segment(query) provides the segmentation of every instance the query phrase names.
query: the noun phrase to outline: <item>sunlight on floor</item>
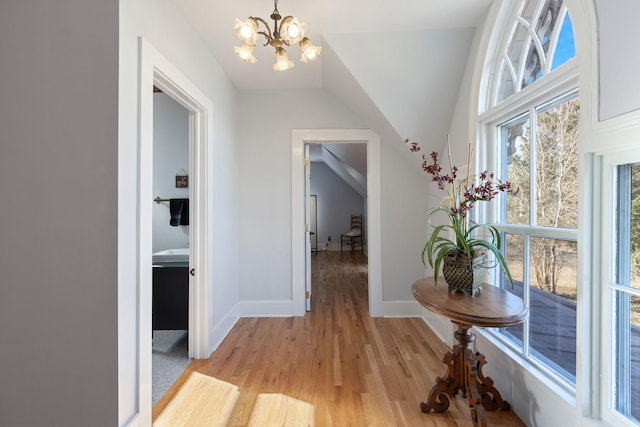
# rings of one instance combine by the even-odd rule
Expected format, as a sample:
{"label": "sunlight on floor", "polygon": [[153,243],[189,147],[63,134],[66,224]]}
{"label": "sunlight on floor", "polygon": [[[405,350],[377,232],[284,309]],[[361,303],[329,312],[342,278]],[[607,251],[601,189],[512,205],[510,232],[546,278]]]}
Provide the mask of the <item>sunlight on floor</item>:
{"label": "sunlight on floor", "polygon": [[248,425],[256,427],[263,426],[280,426],[284,427],[289,426],[293,427],[310,426],[315,426],[314,410],[313,405],[306,402],[289,397],[282,394],[260,394],[257,398]]}
{"label": "sunlight on floor", "polygon": [[193,371],[179,391],[161,413],[152,425],[158,427],[221,426],[225,426],[232,412],[239,395],[239,389],[234,385]]}
{"label": "sunlight on floor", "polygon": [[[153,423],[153,427],[184,427],[227,426],[240,394],[237,386],[197,372],[192,372],[184,384]],[[280,394],[263,393],[258,395],[250,416],[248,426],[259,427],[267,426],[296,427],[315,426],[314,406],[309,403]]]}

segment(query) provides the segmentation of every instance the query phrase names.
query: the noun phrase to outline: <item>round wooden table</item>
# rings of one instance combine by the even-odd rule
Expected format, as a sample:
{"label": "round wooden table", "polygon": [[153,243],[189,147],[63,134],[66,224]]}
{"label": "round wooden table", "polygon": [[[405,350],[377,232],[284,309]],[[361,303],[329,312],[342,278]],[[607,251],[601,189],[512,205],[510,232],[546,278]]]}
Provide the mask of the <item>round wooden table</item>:
{"label": "round wooden table", "polygon": [[483,375],[482,368],[486,363],[485,356],[478,352],[474,353],[471,348],[476,336],[470,330],[472,326],[489,327],[506,327],[523,323],[529,311],[519,297],[504,290],[487,284],[483,285],[481,294],[472,297],[459,293],[450,293],[446,283],[442,279],[435,287],[433,277],[426,277],[415,282],[412,286],[412,292],[417,301],[423,306],[433,312],[452,321],[458,328],[453,335],[459,343],[445,354],[442,361],[448,367],[445,376],[436,378],[436,383],[430,391],[427,402],[420,403],[421,411],[428,414],[431,410],[441,413],[449,408],[449,398],[453,398],[461,390],[464,397],[468,397],[473,425],[486,427],[484,410],[494,411],[499,410],[510,411],[510,404],[504,400],[493,385],[493,380]]}

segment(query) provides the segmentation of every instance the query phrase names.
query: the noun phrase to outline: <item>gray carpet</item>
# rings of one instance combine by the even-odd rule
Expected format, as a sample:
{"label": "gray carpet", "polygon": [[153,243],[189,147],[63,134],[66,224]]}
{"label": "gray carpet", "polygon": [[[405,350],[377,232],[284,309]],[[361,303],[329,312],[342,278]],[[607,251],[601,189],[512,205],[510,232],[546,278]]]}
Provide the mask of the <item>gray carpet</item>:
{"label": "gray carpet", "polygon": [[192,360],[188,358],[188,331],[162,330],[153,331],[152,346],[152,400],[154,406],[166,392],[175,381],[185,370]]}

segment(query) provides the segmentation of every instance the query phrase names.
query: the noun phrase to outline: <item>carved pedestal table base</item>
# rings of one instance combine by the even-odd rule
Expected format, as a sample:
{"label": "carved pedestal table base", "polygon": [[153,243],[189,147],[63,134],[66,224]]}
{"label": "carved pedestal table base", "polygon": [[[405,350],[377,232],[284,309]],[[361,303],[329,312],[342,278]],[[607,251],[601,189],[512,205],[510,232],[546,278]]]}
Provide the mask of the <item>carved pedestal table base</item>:
{"label": "carved pedestal table base", "polygon": [[494,386],[492,379],[483,375],[482,368],[486,363],[485,356],[479,353],[474,353],[471,346],[476,337],[469,329],[473,326],[502,328],[522,323],[529,313],[521,298],[507,291],[487,284],[483,285],[481,294],[473,297],[462,294],[449,292],[445,285],[436,286],[433,277],[426,277],[415,282],[412,286],[412,293],[420,304],[434,313],[452,321],[458,328],[454,335],[458,343],[442,359],[448,369],[444,377],[438,377],[428,396],[428,400],[420,404],[421,412],[428,413],[432,410],[439,413],[445,412],[449,406],[449,400],[455,397],[461,391],[464,398],[468,398],[473,425],[477,427],[487,427],[484,410],[493,411],[499,410],[507,411],[511,409],[510,404],[504,400]]}
{"label": "carved pedestal table base", "polygon": [[484,410],[495,411],[499,409],[506,411],[510,410],[510,404],[502,399],[500,394],[493,385],[493,380],[483,375],[482,368],[486,361],[484,356],[478,352],[474,354],[470,347],[476,337],[470,330],[471,326],[454,322],[459,327],[454,335],[459,344],[453,347],[453,352],[447,352],[442,359],[447,367],[447,371],[444,377],[438,377],[429,394],[428,400],[420,404],[421,409],[425,414],[432,410],[439,413],[445,412],[449,406],[449,398],[456,397],[458,390],[462,392],[463,397],[468,398],[473,426],[486,426]]}

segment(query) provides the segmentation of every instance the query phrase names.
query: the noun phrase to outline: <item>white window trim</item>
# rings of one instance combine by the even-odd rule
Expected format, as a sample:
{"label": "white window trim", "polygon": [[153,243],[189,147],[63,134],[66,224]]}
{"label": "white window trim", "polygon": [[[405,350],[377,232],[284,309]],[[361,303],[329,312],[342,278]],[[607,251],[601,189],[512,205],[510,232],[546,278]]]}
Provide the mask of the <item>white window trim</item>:
{"label": "white window trim", "polygon": [[614,359],[615,343],[613,339],[615,325],[612,304],[612,290],[622,290],[634,295],[640,295],[640,290],[623,287],[616,284],[616,256],[617,252],[616,239],[610,237],[616,235],[617,175],[617,166],[640,162],[640,153],[637,148],[619,151],[612,151],[602,156],[602,197],[601,210],[602,222],[600,238],[602,244],[601,249],[606,256],[601,257],[601,271],[600,280],[602,284],[599,297],[602,316],[600,335],[602,345],[600,369],[602,376],[602,386],[600,390],[601,412],[603,420],[612,425],[637,427],[638,425],[614,410],[614,400],[613,390],[615,382],[615,366]]}
{"label": "white window trim", "polygon": [[[577,395],[574,414],[556,411],[564,405],[554,405],[547,408],[555,413],[547,419],[558,425],[598,426],[603,425],[638,427],[620,416],[605,414],[607,382],[602,375],[606,364],[601,357],[607,350],[602,338],[607,337],[606,320],[602,311],[603,280],[611,252],[608,247],[609,235],[603,239],[604,230],[609,231],[603,215],[609,204],[603,196],[607,177],[603,167],[603,157],[622,152],[637,152],[640,142],[640,110],[633,111],[605,120],[599,119],[598,92],[598,46],[596,10],[594,3],[580,0],[564,0],[571,14],[576,45],[575,68],[579,70],[581,108],[579,174],[580,187],[578,241],[578,283],[577,334],[578,346],[576,379]],[[493,121],[496,110],[487,111],[488,100],[495,91],[489,87],[495,74],[495,55],[504,50],[502,45],[505,38],[502,34],[509,31],[510,19],[520,2],[509,0],[497,0],[492,4],[487,19],[487,25],[480,41],[479,56],[474,70],[473,91],[474,97],[470,103],[478,108],[471,108],[470,119],[472,124],[480,117],[477,127],[471,125],[468,138],[487,140],[486,131],[480,124]],[[485,330],[479,330],[478,339],[493,340]],[[492,341],[500,352],[511,355],[496,339]],[[560,72],[572,73],[562,68],[571,65],[567,63],[547,76]],[[524,370],[536,376],[535,370],[525,365]],[[564,395],[557,393],[561,401]],[[518,98],[507,99],[510,103]],[[514,366],[520,363],[514,359]]]}
{"label": "white window trim", "polygon": [[[517,102],[510,99],[508,107],[501,105],[484,113],[480,118],[479,129],[487,138],[483,141],[485,150],[478,150],[478,161],[480,165],[500,165],[498,126],[517,115],[519,111],[523,113],[530,111],[535,112],[536,107],[545,103],[549,100],[577,91],[577,75],[570,76],[566,74],[570,69],[576,72],[576,68],[566,67],[563,73],[559,73],[552,77],[551,73],[546,79],[535,83],[512,96]],[[495,331],[483,331],[483,335],[490,341],[504,349],[519,365],[535,374],[545,384],[558,392],[568,403],[575,404],[576,394],[576,384],[564,377],[533,357],[526,357],[503,335]],[[574,241],[578,242],[578,231],[571,229],[559,229],[527,225],[495,224],[501,231],[521,233],[534,231],[533,234],[537,237],[551,238]],[[483,222],[491,222],[498,217],[499,206],[496,202],[491,208],[479,211],[479,220]],[[539,83],[544,84],[544,90],[532,97],[528,94],[529,88]],[[576,364],[576,383],[579,368]],[[577,347],[580,342],[576,335]],[[482,166],[479,170],[487,169]]]}
{"label": "white window trim", "polygon": [[524,112],[529,109],[544,103],[549,100],[560,96],[578,87],[579,80],[578,75],[578,64],[574,58],[547,75],[542,79],[535,82],[493,107],[487,109],[482,114],[478,115],[479,126],[485,126],[494,123],[503,122],[515,116],[517,111]]}
{"label": "white window trim", "polygon": [[567,403],[574,407],[576,400],[576,394],[575,385],[564,377],[534,358],[527,358],[523,357],[519,349],[516,348],[515,344],[503,335],[492,329],[474,328],[474,331],[495,345],[499,348],[521,367],[533,375],[546,386],[552,390]]}
{"label": "white window trim", "polygon": [[[497,129],[499,125],[519,115],[532,111],[551,100],[572,92],[579,96],[578,58],[572,58],[564,64],[494,106],[481,106],[485,111],[477,116],[480,145],[477,147],[476,170],[495,169],[492,165],[500,165],[499,135]],[[532,357],[524,357],[506,337],[496,331],[484,330],[480,333],[495,345],[503,349],[518,364],[533,374],[570,404],[575,405],[577,384],[579,373],[578,359],[576,363],[576,384]],[[578,241],[579,233],[575,230],[535,227],[536,236]],[[498,202],[484,207],[478,210],[478,219],[483,222],[492,222],[498,217],[499,207]],[[499,229],[503,231],[527,231],[535,229],[530,226],[510,225],[500,224]],[[495,96],[494,86],[498,78],[491,82],[482,82],[491,84],[489,96],[486,100]],[[580,345],[581,341],[577,330],[576,345]],[[580,296],[580,281],[578,280],[578,296]]]}

